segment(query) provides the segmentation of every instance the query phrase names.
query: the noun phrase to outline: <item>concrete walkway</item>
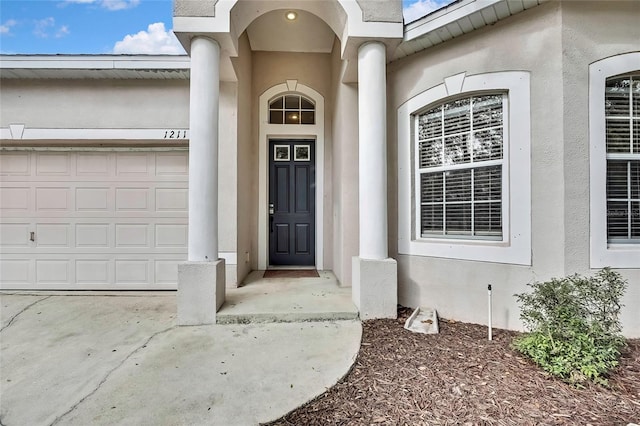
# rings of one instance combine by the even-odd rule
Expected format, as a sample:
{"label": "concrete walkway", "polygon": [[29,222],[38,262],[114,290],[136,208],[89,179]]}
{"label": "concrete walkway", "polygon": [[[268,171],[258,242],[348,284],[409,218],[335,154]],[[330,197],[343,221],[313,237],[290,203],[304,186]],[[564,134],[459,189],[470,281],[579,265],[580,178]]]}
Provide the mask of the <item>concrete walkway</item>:
{"label": "concrete walkway", "polygon": [[7,426],[30,425],[98,425],[115,424],[148,425],[253,425],[275,419],[320,394],[347,373],[358,352],[362,331],[360,323],[354,320],[184,327],[175,326],[175,292],[160,293],[126,293],[104,295],[56,293],[48,294],[0,294],[1,319],[0,344],[0,424]]}

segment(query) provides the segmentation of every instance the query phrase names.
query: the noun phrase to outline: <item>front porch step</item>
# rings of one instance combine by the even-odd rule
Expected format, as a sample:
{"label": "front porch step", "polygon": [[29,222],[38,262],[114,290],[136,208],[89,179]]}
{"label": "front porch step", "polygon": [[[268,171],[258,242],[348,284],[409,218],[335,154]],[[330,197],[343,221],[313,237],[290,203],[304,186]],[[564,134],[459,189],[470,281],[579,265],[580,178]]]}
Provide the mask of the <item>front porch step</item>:
{"label": "front porch step", "polygon": [[351,299],[351,288],[339,287],[336,277],[329,271],[319,271],[319,278],[263,278],[264,271],[253,271],[245,280],[243,286],[235,289],[226,289],[225,302],[217,314],[216,319],[216,324],[233,324],[322,321],[355,320],[359,317],[357,309]]}
{"label": "front porch step", "polygon": [[354,312],[336,312],[314,313],[299,313],[293,312],[271,313],[237,314],[230,314],[218,313],[216,317],[216,323],[225,325],[230,324],[274,323],[310,322],[323,321],[358,320],[358,311]]}

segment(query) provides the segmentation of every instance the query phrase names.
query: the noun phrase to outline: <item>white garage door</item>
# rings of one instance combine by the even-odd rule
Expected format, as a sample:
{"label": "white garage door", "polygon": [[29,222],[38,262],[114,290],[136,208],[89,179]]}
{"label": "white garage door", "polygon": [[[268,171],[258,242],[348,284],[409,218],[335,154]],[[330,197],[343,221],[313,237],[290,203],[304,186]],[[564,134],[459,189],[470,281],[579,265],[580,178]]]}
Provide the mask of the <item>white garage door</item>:
{"label": "white garage door", "polygon": [[49,152],[8,151],[0,153],[0,289],[175,289],[177,284],[177,263],[186,259],[188,182],[188,151],[113,151]]}

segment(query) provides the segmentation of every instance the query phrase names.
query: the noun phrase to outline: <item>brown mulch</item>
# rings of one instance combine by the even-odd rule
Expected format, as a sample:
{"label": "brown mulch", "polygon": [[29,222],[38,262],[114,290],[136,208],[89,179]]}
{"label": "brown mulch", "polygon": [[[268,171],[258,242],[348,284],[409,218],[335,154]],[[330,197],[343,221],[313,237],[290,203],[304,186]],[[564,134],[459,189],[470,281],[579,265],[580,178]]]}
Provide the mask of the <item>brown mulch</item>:
{"label": "brown mulch", "polygon": [[413,333],[402,328],[411,310],[400,307],[398,320],[375,320],[363,322],[362,346],[352,369],[339,383],[317,398],[270,425],[542,425],[625,425],[631,422],[640,423],[640,339],[629,340],[620,365],[609,379],[609,388],[593,385],[578,389],[549,376],[511,348],[510,344],[516,332],[494,329],[494,341],[487,341],[487,327],[444,320],[439,321],[440,335],[428,335]]}

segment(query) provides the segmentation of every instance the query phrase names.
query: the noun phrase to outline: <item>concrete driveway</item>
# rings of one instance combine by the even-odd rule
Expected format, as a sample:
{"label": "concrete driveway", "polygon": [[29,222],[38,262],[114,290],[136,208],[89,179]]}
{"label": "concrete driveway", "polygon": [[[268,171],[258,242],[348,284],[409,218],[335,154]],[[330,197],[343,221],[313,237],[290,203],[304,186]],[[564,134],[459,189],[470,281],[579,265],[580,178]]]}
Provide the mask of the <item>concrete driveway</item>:
{"label": "concrete driveway", "polygon": [[320,394],[347,373],[358,352],[362,331],[359,321],[338,321],[180,327],[175,325],[175,293],[128,293],[113,295],[53,293],[49,294],[0,294],[1,320],[0,343],[0,423],[6,426],[39,425],[92,425],[115,424],[148,425],[253,425],[275,419]]}

